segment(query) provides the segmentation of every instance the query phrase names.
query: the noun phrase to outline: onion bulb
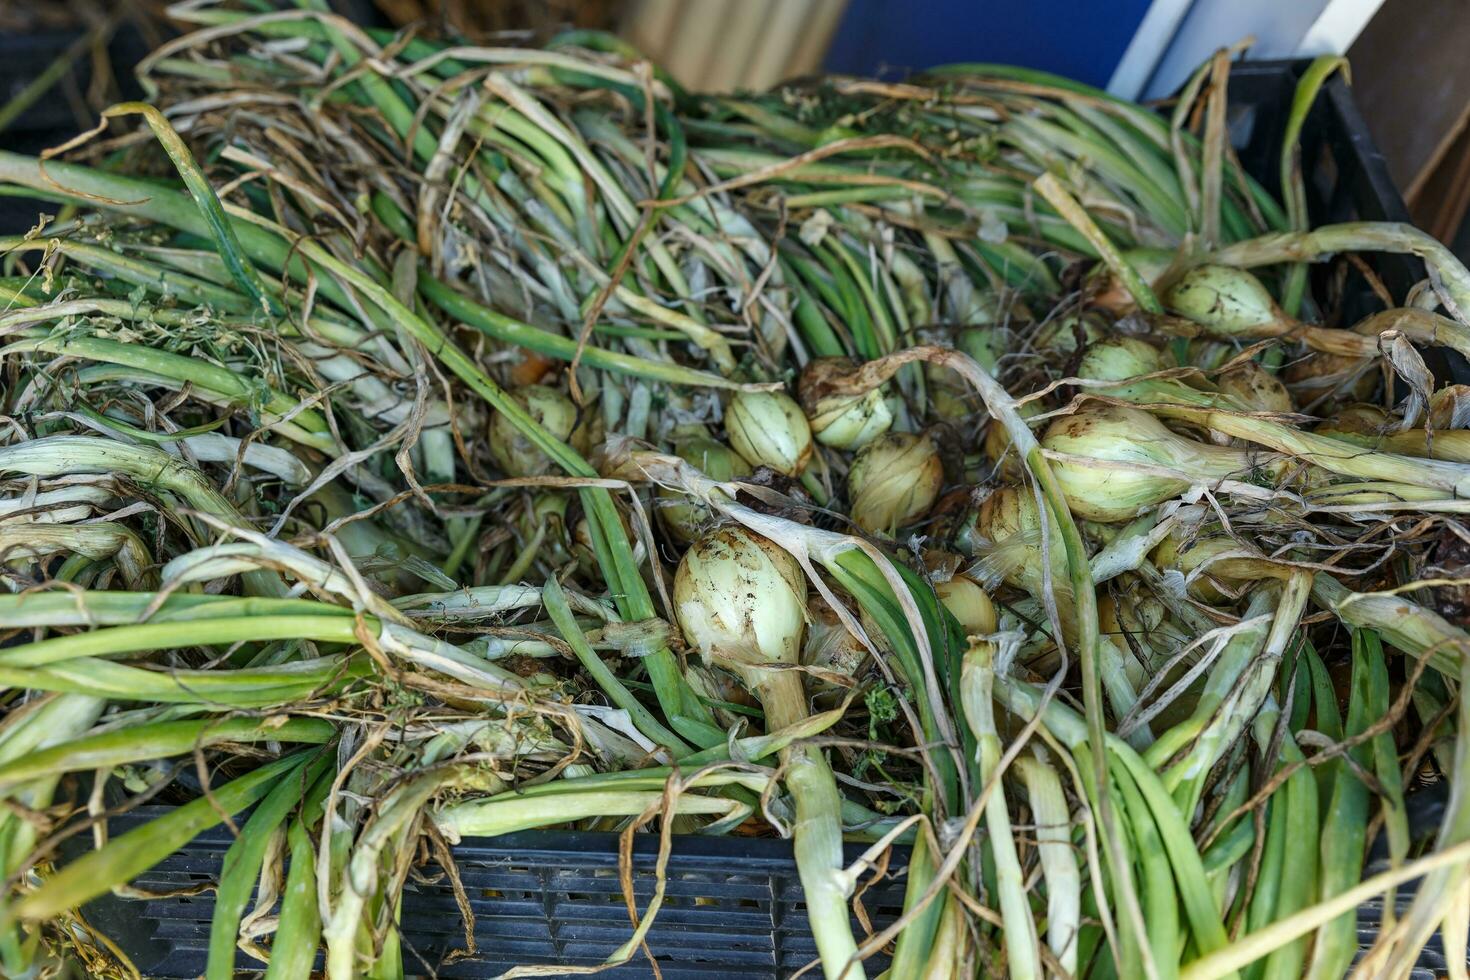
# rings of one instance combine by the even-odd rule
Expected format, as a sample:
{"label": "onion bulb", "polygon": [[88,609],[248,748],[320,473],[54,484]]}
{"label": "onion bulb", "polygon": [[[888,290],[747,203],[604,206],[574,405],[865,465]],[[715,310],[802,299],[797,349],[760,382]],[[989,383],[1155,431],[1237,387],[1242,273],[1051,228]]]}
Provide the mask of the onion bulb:
{"label": "onion bulb", "polygon": [[[736,525],[705,533],[683,556],[676,572],[673,591],[676,616],[689,643],[708,657],[722,658],[760,698],[768,733],[791,728],[809,716],[802,675],[797,668],[806,616],[806,583],[801,567],[793,557],[770,540]],[[780,754],[785,783],[795,804],[794,847],[799,876],[811,910],[810,924],[819,954],[833,977],[856,952],[845,901],[850,889],[843,872],[841,798],[833,775],[819,747],[786,746]]]}
{"label": "onion bulb", "polygon": [[871,534],[890,534],[927,513],[936,500],[943,483],[943,468],[937,448],[928,436],[908,433],[887,433],[864,447],[857,455],[849,473],[850,512],[855,524]]}
{"label": "onion bulb", "polygon": [[[1099,590],[1098,613],[1100,631],[1131,649],[1141,644],[1150,654],[1173,653],[1177,638],[1164,635],[1162,631],[1168,616],[1167,607],[1145,587],[1136,587],[1120,597],[1110,590]],[[1145,656],[1145,666],[1150,666],[1154,656]],[[1120,581],[1119,587],[1126,587],[1126,583]]]}
{"label": "onion bulb", "polygon": [[673,596],[678,622],[688,643],[705,657],[724,660],[753,686],[758,686],[762,665],[797,665],[806,618],[806,582],[800,566],[793,557],[770,540],[738,526],[725,526],[704,534],[684,553],[674,578]]}
{"label": "onion bulb", "polygon": [[1120,636],[1125,633],[1145,641],[1157,633],[1167,618],[1167,607],[1156,597],[1142,590],[1124,597],[1120,603],[1112,593],[1099,594],[1098,605],[1099,626],[1103,633]]}
{"label": "onion bulb", "polygon": [[1279,336],[1293,328],[1296,323],[1283,313],[1261,281],[1248,271],[1225,265],[1205,264],[1190,269],[1167,289],[1161,299],[1170,312],[1188,319],[1203,328],[1211,336],[1222,339],[1253,339]]}
{"label": "onion bulb", "polygon": [[1426,425],[1438,431],[1470,428],[1470,385],[1452,384],[1435,391],[1430,397]]}
{"label": "onion bulb", "polygon": [[1056,317],[1042,324],[1032,337],[1032,346],[1037,350],[1056,355],[1069,355],[1081,348],[1109,337],[1111,332],[1105,317],[1094,310],[1082,313],[1074,313]]}
{"label": "onion bulb", "polygon": [[[1339,397],[1349,401],[1362,401],[1371,397],[1379,382],[1380,372],[1374,369],[1377,358],[1330,352],[1306,351],[1303,356],[1289,359],[1282,372],[1282,379],[1298,393],[1297,400],[1304,406],[1326,392],[1336,391]],[[1371,317],[1351,327],[1353,332],[1365,337],[1376,337],[1380,328]]]}
{"label": "onion bulb", "polygon": [[1201,379],[1196,388],[1179,378],[1144,377],[1165,370],[1168,366],[1161,352],[1150,344],[1135,338],[1118,337],[1092,344],[1078,362],[1077,376],[1083,380],[1115,383],[1093,389],[1108,396],[1144,404],[1167,404],[1236,411],[1256,411],[1229,394],[1208,389],[1208,385]]}
{"label": "onion bulb", "polygon": [[[515,519],[515,527],[519,535],[520,547],[536,547],[538,556],[554,566],[564,563],[570,557],[571,537],[567,521],[569,497],[566,493],[555,491],[542,491],[525,501]],[[531,545],[539,537],[539,544]]]}
{"label": "onion bulb", "polygon": [[741,391],[732,398],[726,411],[725,422],[730,445],[752,466],[766,466],[787,476],[796,477],[805,469],[812,453],[812,432],[805,416],[795,401],[783,392],[753,392]]}
{"label": "onion bulb", "polygon": [[1314,431],[1320,434],[1343,438],[1349,435],[1378,435],[1390,427],[1394,421],[1385,410],[1373,405],[1359,403],[1340,408],[1335,416],[1319,424]]}
{"label": "onion bulb", "polygon": [[1165,370],[1166,366],[1162,355],[1157,348],[1138,338],[1119,336],[1091,344],[1084,353],[1079,363],[1077,373],[1078,377],[1089,380],[1108,381],[1124,381]]}
{"label": "onion bulb", "polygon": [[[660,487],[658,491],[660,516],[668,533],[680,544],[688,544],[696,538],[703,527],[711,522],[713,515],[711,508],[690,495],[673,488]],[[696,437],[679,444],[675,449],[678,455],[706,475],[715,480],[725,482],[750,473],[750,466],[740,455],[718,441],[705,437]]]}
{"label": "onion bulb", "polygon": [[[948,333],[930,338],[932,342],[954,347],[972,358],[991,374],[998,372],[1000,358],[1017,347],[1014,335],[1004,324],[1014,319],[1025,319],[1029,314],[1016,303],[1004,303],[998,293],[974,294],[974,302],[967,314],[955,318],[968,325],[956,334]],[[953,420],[967,417],[981,408],[980,401],[970,386],[959,379],[952,370],[936,364],[924,364],[928,400],[933,413],[939,417]]]}
{"label": "onion bulb", "polygon": [[1284,384],[1254,360],[1246,360],[1215,377],[1215,383],[1219,391],[1232,397],[1242,408],[1253,412],[1289,414],[1295,410],[1291,397]]}
{"label": "onion bulb", "polygon": [[870,651],[847,627],[827,602],[819,596],[813,596],[808,606],[809,627],[802,651],[802,664],[842,677],[856,677],[870,657]]}
{"label": "onion bulb", "polygon": [[[527,437],[501,412],[492,414],[489,429],[489,452],[496,465],[506,474],[513,477],[537,476],[547,473],[552,467],[552,460]],[[564,442],[571,436],[577,420],[577,411],[570,399],[556,388],[535,384],[515,389],[509,393],[528,413],[554,437]]]}
{"label": "onion bulb", "polygon": [[983,588],[972,579],[964,575],[954,575],[949,580],[934,584],[935,592],[943,606],[956,618],[967,636],[986,635],[996,632],[997,619],[993,603]]}
{"label": "onion bulb", "polygon": [[1010,330],[997,323],[973,327],[963,330],[958,339],[958,349],[967,354],[988,371],[993,373],[998,370],[1000,357],[1014,349],[1013,336]]}
{"label": "onion bulb", "polygon": [[[1024,466],[1018,455],[1012,451],[1012,442],[1004,425],[999,419],[991,419],[987,426],[982,446],[985,455],[994,469],[996,475],[1007,481],[1019,481],[1022,477]],[[1034,399],[1017,404],[1018,414],[1024,419],[1032,419],[1048,410],[1041,399]]]}
{"label": "onion bulb", "polygon": [[824,357],[813,360],[803,373],[798,388],[799,398],[810,424],[811,432],[818,442],[842,450],[857,450],[888,430],[894,418],[878,387],[854,395],[836,389],[858,369],[856,363],[847,357]]}
{"label": "onion bulb", "polygon": [[[1257,413],[1288,414],[1295,410],[1291,395],[1281,381],[1253,360],[1245,360],[1218,375],[1215,379],[1217,389],[1243,411]],[[1235,440],[1228,434],[1211,430],[1211,441],[1218,445],[1231,445]]]}
{"label": "onion bulb", "polygon": [[1175,434],[1147,412],[1122,406],[1089,403],[1073,414],[1054,421],[1040,442],[1045,449],[1076,458],[1052,460],[1051,465],[1074,514],[1086,519],[1107,522],[1131,519],[1147,508],[1176,496],[1195,483],[1228,478],[1248,479],[1257,464],[1253,453],[1205,444]]}
{"label": "onion bulb", "polygon": [[[987,584],[1002,580],[1035,596],[1040,596],[1045,588],[1042,564],[1042,529],[1041,514],[1032,491],[1020,485],[1006,485],[998,488],[985,499],[977,513],[974,531],[989,543],[976,551],[981,563],[972,572]],[[1060,542],[1053,539],[1051,550],[1053,587],[1064,592],[1068,588],[1065,570],[1065,557]]]}

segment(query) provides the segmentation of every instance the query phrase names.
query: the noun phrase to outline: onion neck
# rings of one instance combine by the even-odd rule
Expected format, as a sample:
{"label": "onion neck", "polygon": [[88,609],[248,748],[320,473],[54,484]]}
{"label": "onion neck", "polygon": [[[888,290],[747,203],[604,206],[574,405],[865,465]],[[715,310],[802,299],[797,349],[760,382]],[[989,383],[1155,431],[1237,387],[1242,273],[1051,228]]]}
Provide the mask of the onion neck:
{"label": "onion neck", "polygon": [[1411,429],[1405,431],[1380,435],[1335,430],[1325,433],[1319,431],[1317,434],[1383,452],[1394,453],[1413,457],[1465,463],[1470,463],[1470,430],[1457,430],[1429,432],[1424,429]]}
{"label": "onion neck", "polygon": [[1423,459],[1386,452],[1364,452],[1363,447],[1339,438],[1309,433],[1266,419],[1247,417],[1219,411],[1177,410],[1167,414],[1193,421],[1214,430],[1302,459],[1328,472],[1363,480],[1386,481],[1431,489],[1452,491],[1461,496],[1470,496],[1470,467],[1457,463]]}
{"label": "onion neck", "polygon": [[1167,459],[1161,458],[1160,462],[1173,467],[1191,478],[1205,477],[1215,479],[1248,477],[1253,471],[1264,470],[1274,475],[1280,462],[1260,459],[1256,453],[1233,447],[1211,445],[1177,435],[1172,443]]}
{"label": "onion neck", "polygon": [[[781,750],[785,782],[797,809],[792,831],[795,855],[812,931],[827,980],[865,980],[862,964],[854,961],[857,949],[850,925],[847,901],[851,885],[843,870],[841,798],[831,769],[819,748],[796,745]],[[755,674],[755,688],[764,710],[768,733],[797,724],[809,716],[801,671],[793,669],[747,671]]]}

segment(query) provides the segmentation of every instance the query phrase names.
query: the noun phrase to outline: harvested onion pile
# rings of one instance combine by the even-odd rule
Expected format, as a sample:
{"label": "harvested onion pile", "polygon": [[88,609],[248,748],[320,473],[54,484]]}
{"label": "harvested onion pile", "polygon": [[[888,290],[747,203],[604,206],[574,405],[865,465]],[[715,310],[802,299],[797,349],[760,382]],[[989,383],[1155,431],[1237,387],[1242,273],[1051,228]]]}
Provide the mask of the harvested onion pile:
{"label": "harvested onion pile", "polygon": [[[1470,918],[1470,723],[1458,689],[1470,680],[1459,515],[1470,487],[1470,397],[1433,379],[1415,345],[1470,352],[1470,274],[1437,243],[1404,226],[1306,227],[1297,178],[1284,211],[1225,152],[1223,60],[1201,71],[1171,120],[1055,78],[994,66],[957,66],[899,85],[836,77],[744,98],[693,96],[608,37],[578,33],[536,50],[479,48],[365,32],[304,2],[298,11],[190,2],[174,12],[199,27],[138,66],[153,102],[112,108],[110,142],[79,140],[48,162],[0,152],[0,190],[56,201],[55,215],[3,245],[4,431],[0,437],[5,713],[0,729],[1,970],[28,977],[73,958],[98,976],[124,967],[77,910],[222,821],[238,831],[220,875],[208,976],[231,976],[237,943],[282,977],[308,977],[320,947],[330,978],[410,973],[394,922],[407,878],[425,854],[449,867],[455,840],[538,827],[791,836],[825,975],[864,977],[863,959],[885,949],[893,976],[1341,977],[1358,951],[1352,908],[1423,876],[1408,910],[1385,923],[1361,970],[1403,976],[1436,930],[1461,962]],[[1421,255],[1431,283],[1362,323],[1332,326],[1338,297],[1311,294],[1305,264],[1373,250]],[[903,919],[873,935],[854,928],[848,903],[894,843],[911,844]],[[1448,787],[1443,823],[1414,839],[1404,795],[1423,776]],[[151,799],[180,805],[142,828],[108,840],[106,818]],[[658,913],[656,898],[610,963],[631,960]],[[56,845],[91,830],[97,848],[65,864]],[[1381,838],[1391,870],[1363,881],[1366,849]],[[848,867],[842,841],[873,845]]]}

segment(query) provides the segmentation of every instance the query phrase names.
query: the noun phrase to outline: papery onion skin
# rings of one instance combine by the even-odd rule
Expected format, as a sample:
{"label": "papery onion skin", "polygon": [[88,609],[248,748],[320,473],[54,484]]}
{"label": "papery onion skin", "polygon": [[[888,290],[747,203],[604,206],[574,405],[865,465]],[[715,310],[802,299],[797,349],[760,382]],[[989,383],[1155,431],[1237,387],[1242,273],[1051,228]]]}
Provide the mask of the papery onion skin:
{"label": "papery onion skin", "polygon": [[783,392],[755,392],[741,391],[734,396],[726,410],[725,423],[729,444],[752,466],[766,466],[787,476],[796,477],[805,469],[812,452],[812,433],[808,421],[795,401]]}
{"label": "papery onion skin", "polygon": [[870,534],[891,533],[925,515],[937,499],[943,484],[943,466],[937,448],[928,436],[908,433],[887,433],[859,452],[849,473],[850,512],[855,523]]}

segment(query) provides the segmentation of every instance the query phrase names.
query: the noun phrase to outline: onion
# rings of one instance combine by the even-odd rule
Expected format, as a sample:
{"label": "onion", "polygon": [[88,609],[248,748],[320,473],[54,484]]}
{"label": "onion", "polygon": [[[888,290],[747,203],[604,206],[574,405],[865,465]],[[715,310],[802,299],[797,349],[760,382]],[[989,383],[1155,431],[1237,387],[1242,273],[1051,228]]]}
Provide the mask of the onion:
{"label": "onion", "polygon": [[[1200,443],[1174,433],[1147,412],[1121,406],[1089,403],[1073,414],[1055,421],[1040,442],[1046,450],[1076,458],[1053,460],[1052,467],[1073,512],[1083,518],[1105,522],[1126,520],[1138,515],[1141,511],[1178,495],[1193,484],[1227,478],[1247,478],[1259,465],[1253,453]],[[1179,474],[1174,476],[1135,467],[1161,468]],[[1098,461],[1099,466],[1082,460]]]}
{"label": "onion", "polygon": [[[942,338],[938,342],[952,346],[972,358],[991,374],[998,373],[1000,358],[1016,349],[1015,334],[1002,325],[1011,315],[1011,310],[1002,308],[992,295],[981,314],[985,321],[980,325],[972,325],[961,330],[955,335]],[[924,369],[928,399],[935,415],[950,420],[963,418],[979,410],[980,403],[971,387],[958,379],[954,372],[938,365],[926,364]],[[1016,311],[1016,315],[1023,316],[1025,311]]]}
{"label": "onion", "polygon": [[[991,419],[987,426],[982,446],[985,455],[992,465],[996,476],[1009,482],[1020,481],[1025,469],[1018,455],[1012,451],[1012,441],[1003,423],[997,419]],[[1018,414],[1024,419],[1034,418],[1047,410],[1041,398],[1020,403],[1017,407]]]}
{"label": "onion", "polygon": [[751,392],[741,391],[732,398],[726,411],[725,424],[730,445],[752,466],[767,466],[785,475],[795,477],[805,469],[812,453],[812,432],[805,416],[795,401],[783,392]]}
{"label": "onion", "polygon": [[992,542],[999,542],[1017,535],[1039,535],[1041,527],[1040,512],[1030,491],[1020,485],[1010,485],[997,488],[982,502],[976,524],[976,530]]}
{"label": "onion", "polygon": [[1352,435],[1378,435],[1391,426],[1393,420],[1387,412],[1376,406],[1369,404],[1352,404],[1339,409],[1336,415],[1318,425],[1314,431],[1319,434],[1342,438]]}
{"label": "onion", "polygon": [[804,665],[846,677],[856,677],[871,655],[867,647],[853,635],[827,602],[819,596],[813,596],[808,605],[809,626],[803,647],[801,660]]}
{"label": "onion", "polygon": [[[1169,379],[1147,379],[1106,387],[1111,396],[1158,406],[1151,410],[1169,418],[1188,422],[1221,436],[1237,439],[1305,460],[1317,469],[1360,480],[1390,481],[1408,486],[1470,494],[1470,469],[1459,462],[1417,462],[1413,457],[1385,451],[1364,454],[1356,443],[1308,432],[1275,420],[1241,413],[1233,396],[1203,392]],[[1117,462],[1129,460],[1169,465],[1183,473],[1208,477],[1224,475],[1229,459],[1200,457],[1182,452],[1176,464],[1164,464],[1154,455],[1161,450],[1165,455],[1200,444],[1172,435],[1174,449],[1164,451],[1152,438],[1123,451]],[[1132,503],[1146,506],[1154,491],[1163,494],[1164,487],[1145,477],[1143,486],[1118,478],[1110,486],[1120,494],[1125,486],[1138,490],[1138,497],[1121,496],[1112,512],[1121,516]],[[1106,474],[1093,469],[1094,490],[1083,495],[1101,505]],[[1075,461],[1064,464],[1074,480],[1083,478]],[[1127,439],[1125,427],[1113,426],[1113,435]],[[1056,422],[1050,432],[1073,431]],[[1104,519],[1079,511],[1079,516],[1100,520]],[[1140,424],[1159,426],[1154,420],[1141,420]],[[1096,440],[1106,451],[1110,440]],[[1152,502],[1168,499],[1168,493]],[[1414,452],[1411,440],[1404,442]],[[1059,445],[1050,448],[1065,452]]]}
{"label": "onion", "polygon": [[957,347],[972,358],[989,372],[994,373],[998,370],[1000,358],[1014,349],[1012,332],[997,323],[973,327],[963,330],[959,335]]}
{"label": "onion", "polygon": [[1192,268],[1165,290],[1161,299],[1169,311],[1190,320],[1205,329],[1210,336],[1222,339],[1253,339],[1279,336],[1295,327],[1296,323],[1283,313],[1260,280],[1248,271],[1224,265],[1204,264]]}
{"label": "onion", "polygon": [[859,451],[849,473],[850,514],[855,523],[868,533],[892,533],[928,512],[936,500],[943,483],[943,467],[936,447],[928,436],[908,433],[887,433]]}
{"label": "onion", "polygon": [[1218,391],[1231,397],[1247,411],[1288,414],[1295,411],[1295,406],[1284,384],[1254,360],[1247,360],[1216,376],[1215,381]]}
{"label": "onion", "polygon": [[[676,616],[689,643],[707,657],[719,656],[757,693],[762,704],[768,733],[791,728],[809,716],[802,674],[797,668],[806,614],[806,582],[801,567],[793,557],[770,540],[738,526],[726,526],[703,535],[683,556],[676,572],[673,591]],[[780,752],[785,782],[795,804],[793,835],[798,873],[811,906],[810,925],[818,950],[833,977],[855,951],[845,900],[852,888],[843,874],[841,798],[828,763],[818,747],[791,745]]]}
{"label": "onion", "polygon": [[[695,498],[676,489],[660,487],[658,491],[660,515],[666,530],[679,544],[688,544],[698,536],[702,528],[713,520],[713,510]],[[740,455],[718,441],[705,437],[697,437],[677,445],[677,454],[712,479],[724,482],[750,474],[750,467]]]}
{"label": "onion", "polygon": [[[1290,414],[1295,410],[1291,395],[1281,381],[1253,360],[1246,360],[1219,374],[1215,381],[1220,394],[1231,400],[1243,411],[1255,413]],[[1227,446],[1236,442],[1228,433],[1210,430],[1211,441],[1218,445]]]}
{"label": "onion", "polygon": [[[598,546],[593,536],[591,523],[585,513],[574,522],[571,536],[572,554],[581,561],[584,568],[591,574],[601,575],[601,567],[598,557]],[[634,561],[639,562],[646,560],[647,553],[642,538],[634,532],[627,513],[622,507],[617,507],[615,511],[622,533],[632,544],[631,554]]]}
{"label": "onion", "polygon": [[1099,627],[1103,633],[1121,638],[1126,634],[1152,647],[1152,640],[1158,633],[1168,617],[1167,607],[1156,597],[1150,594],[1144,589],[1139,589],[1121,602],[1110,592],[1100,594],[1098,600]]}
{"label": "onion", "polygon": [[[1038,597],[1043,592],[1041,516],[1032,491],[1020,485],[1007,485],[996,489],[981,505],[975,521],[975,531],[990,543],[984,547],[978,571],[983,582],[1004,581]],[[1053,584],[1059,590],[1066,590],[1065,559],[1059,544],[1054,541],[1051,549]]]}
{"label": "onion", "polygon": [[1159,403],[1242,410],[1246,407],[1229,396],[1193,387],[1176,378],[1158,378],[1142,377],[1166,370],[1167,365],[1159,349],[1137,338],[1116,337],[1091,345],[1078,362],[1077,376],[1083,380],[1118,382],[1112,385],[1094,389],[1108,396],[1146,404]]}
{"label": "onion", "polygon": [[764,680],[762,665],[797,665],[806,617],[806,581],[797,560],[770,540],[738,526],[723,526],[704,535],[687,550],[677,568],[672,591],[678,622],[689,644],[707,658],[721,657],[754,688]]}
{"label": "onion", "polygon": [[567,522],[567,515],[570,497],[566,493],[555,491],[543,491],[537,493],[522,506],[516,519],[516,527],[523,545],[529,546],[539,536],[541,541],[535,545],[539,556],[555,566],[567,561],[571,555],[572,531]]}
{"label": "onion", "polygon": [[1372,360],[1324,353],[1310,352],[1304,356],[1293,360],[1284,367],[1282,375],[1286,383],[1298,392],[1298,400],[1305,405],[1324,394],[1337,391],[1341,397],[1351,400],[1362,400],[1371,396],[1378,382],[1378,372],[1372,370]]}
{"label": "onion", "polygon": [[856,394],[833,390],[857,371],[857,364],[847,357],[826,357],[813,360],[803,373],[798,388],[799,398],[817,442],[842,450],[857,450],[888,430],[894,418],[878,387]]}
{"label": "onion", "polygon": [[1106,318],[1095,310],[1081,313],[1073,313],[1051,319],[1040,326],[1032,337],[1032,346],[1039,351],[1045,351],[1053,355],[1070,355],[1079,349],[1111,336],[1111,330]]}
{"label": "onion", "polygon": [[1124,381],[1165,370],[1166,366],[1161,351],[1144,341],[1136,338],[1119,336],[1093,343],[1085,351],[1078,365],[1077,376],[1088,380],[1111,381]]}
{"label": "onion", "polygon": [[[496,465],[506,474],[513,477],[537,476],[550,472],[553,461],[514,426],[503,413],[495,412],[491,418],[489,429],[489,452]],[[511,391],[511,396],[524,407],[533,418],[559,440],[566,441],[571,435],[577,419],[577,411],[571,400],[557,389],[536,383]]]}
{"label": "onion", "polygon": [[967,636],[992,634],[997,630],[997,619],[993,603],[982,587],[972,579],[964,575],[956,575],[944,582],[935,583],[934,588],[939,600],[961,625]]}
{"label": "onion", "polygon": [[1435,391],[1430,397],[1426,425],[1438,431],[1470,428],[1470,385],[1452,384]]}

